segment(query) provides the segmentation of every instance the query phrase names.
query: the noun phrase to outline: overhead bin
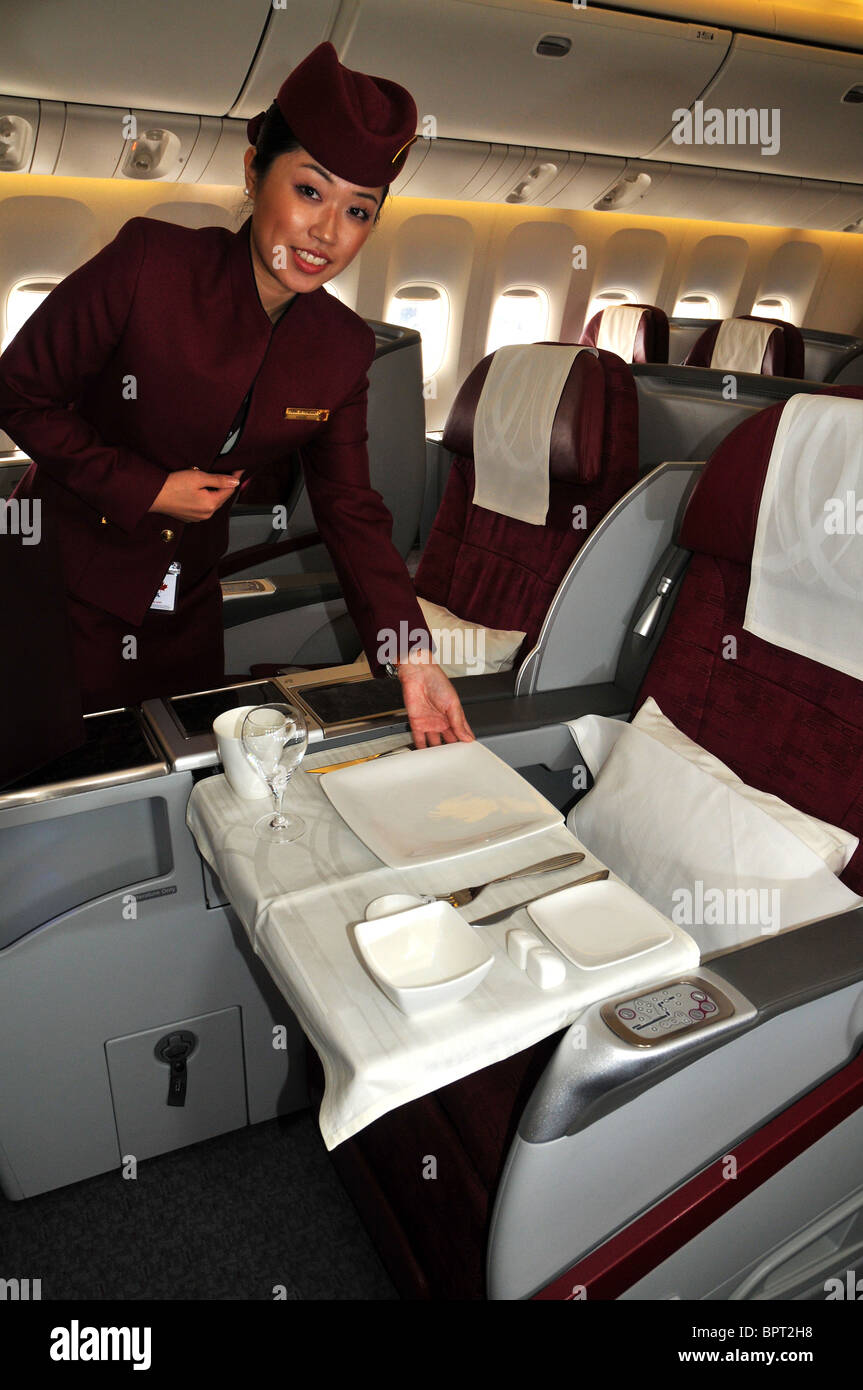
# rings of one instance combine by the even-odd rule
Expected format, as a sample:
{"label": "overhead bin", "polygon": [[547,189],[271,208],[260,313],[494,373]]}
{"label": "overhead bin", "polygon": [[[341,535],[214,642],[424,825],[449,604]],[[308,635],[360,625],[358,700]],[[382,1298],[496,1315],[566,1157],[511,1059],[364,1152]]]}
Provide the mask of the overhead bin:
{"label": "overhead bin", "polygon": [[[699,0],[699,14],[708,22],[743,31],[754,29],[781,37],[822,44],[826,42],[851,49],[861,47],[861,20],[857,0],[829,0],[816,4],[805,5],[803,0]],[[620,7],[670,18],[690,18],[693,10],[693,0],[615,0]]]}
{"label": "overhead bin", "polygon": [[[311,5],[308,0],[273,0],[267,19],[267,0],[256,6],[266,26],[260,43],[242,87],[238,84],[234,106],[226,105],[223,109],[233,117],[246,120],[270,105],[288,73],[322,41],[331,40],[343,62],[348,63],[342,52],[338,20],[339,0],[317,0]],[[365,70],[371,73],[391,75],[381,63]],[[357,0],[347,8],[355,9]]]}
{"label": "overhead bin", "polygon": [[[277,13],[266,0],[150,0],[146,6],[109,4],[104,0],[40,0],[39,4],[4,5],[0,88],[25,96],[90,104],[95,96],[101,104],[120,107],[134,105],[166,111],[188,110],[217,117],[229,110],[244,81],[269,18]],[[308,51],[299,33],[297,57]]]}
{"label": "overhead bin", "polygon": [[[828,165],[831,176],[839,181],[859,179],[863,144],[863,104],[856,98],[845,99],[856,88],[863,88],[863,55],[737,33],[726,62],[700,97],[700,115],[693,103],[686,103],[693,115],[692,144],[680,139],[686,132],[682,122],[672,123],[662,141],[650,152],[658,158],[778,174],[819,177]],[[739,112],[754,110],[765,125],[757,143],[748,143],[752,133],[736,117],[732,124],[734,143],[728,142],[728,111]],[[707,138],[721,133],[720,122],[709,114],[718,110],[725,119],[725,142],[706,143]],[[668,98],[666,110],[683,105]],[[704,138],[695,144],[699,132]]]}
{"label": "overhead bin", "polygon": [[[437,136],[531,145],[553,149],[576,149],[624,156],[647,153],[668,131],[669,112],[676,106],[689,106],[711,80],[729,48],[731,31],[610,11],[593,4],[582,7],[565,6],[556,0],[489,0],[481,5],[458,0],[364,0],[339,54],[350,68],[385,74],[408,87],[416,98],[421,124],[433,116]],[[261,107],[253,103],[236,109],[243,115]]]}

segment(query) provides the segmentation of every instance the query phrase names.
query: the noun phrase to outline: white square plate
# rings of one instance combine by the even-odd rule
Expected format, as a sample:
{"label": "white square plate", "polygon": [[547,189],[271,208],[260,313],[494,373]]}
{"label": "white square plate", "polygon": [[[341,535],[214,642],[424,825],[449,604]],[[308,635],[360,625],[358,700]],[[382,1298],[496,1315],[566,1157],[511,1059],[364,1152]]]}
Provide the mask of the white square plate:
{"label": "white square plate", "polygon": [[511,843],[563,823],[563,815],[514,770],[478,742],[460,742],[396,755],[321,775],[320,783],[333,805],[351,829],[386,865],[396,868],[412,868]]}
{"label": "white square plate", "polygon": [[621,963],[671,943],[676,935],[672,923],[626,885],[611,879],[562,890],[532,904],[527,909],[531,918],[546,936],[571,963],[584,970],[594,970]]}

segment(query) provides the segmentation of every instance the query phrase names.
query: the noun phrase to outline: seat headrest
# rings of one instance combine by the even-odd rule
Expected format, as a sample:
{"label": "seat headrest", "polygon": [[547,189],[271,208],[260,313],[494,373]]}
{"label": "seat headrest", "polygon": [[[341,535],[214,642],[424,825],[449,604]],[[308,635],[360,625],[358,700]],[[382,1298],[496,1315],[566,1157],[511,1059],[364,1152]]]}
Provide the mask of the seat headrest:
{"label": "seat headrest", "polygon": [[[572,483],[588,483],[596,481],[602,474],[605,407],[605,366],[592,352],[583,351],[575,358],[563,387],[552,424],[549,451],[549,474],[552,479]],[[491,353],[480,361],[463,383],[450,410],[442,438],[443,446],[457,456],[469,459],[474,457],[473,431],[477,408],[495,354]],[[532,344],[546,353],[556,349],[572,353],[572,344]]]}
{"label": "seat headrest", "polygon": [[805,351],[802,333],[797,326],[782,320],[750,315],[743,315],[713,323],[698,338],[684,360],[683,365],[708,367],[717,370],[748,372],[756,374],[803,377]]}
{"label": "seat headrest", "polygon": [[585,327],[578,342],[617,353],[624,361],[640,363],[667,363],[669,354],[669,328],[667,314],[656,305],[639,304],[611,305],[593,315]]}
{"label": "seat headrest", "polygon": [[[748,566],[752,557],[763,487],[777,429],[787,402],[780,402],[741,422],[719,445],[709,460],[690,498],[679,534],[679,543],[683,548]],[[863,387],[829,387],[813,396],[838,396],[863,401]]]}

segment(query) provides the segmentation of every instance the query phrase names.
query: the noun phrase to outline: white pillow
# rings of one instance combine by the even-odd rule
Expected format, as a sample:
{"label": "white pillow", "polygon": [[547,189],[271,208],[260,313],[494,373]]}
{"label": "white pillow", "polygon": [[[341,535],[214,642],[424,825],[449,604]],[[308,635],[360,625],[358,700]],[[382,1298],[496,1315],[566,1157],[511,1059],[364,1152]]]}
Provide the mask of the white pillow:
{"label": "white pillow", "polygon": [[527,635],[523,631],[492,629],[461,619],[445,608],[420,597],[418,601],[435,644],[437,661],[448,676],[476,675],[511,670],[515,655]]}
{"label": "white pillow", "polygon": [[578,803],[566,822],[581,842],[633,889],[696,939],[703,955],[758,940],[777,931],[858,907],[862,901],[840,882],[817,854],[782,823],[741,792],[742,783],[722,780],[634,724],[620,724],[614,744],[591,792]]}
{"label": "white pillow", "polygon": [[[632,727],[638,728],[710,775],[734,789],[779,822],[817,854],[834,874],[841,874],[857,848],[859,839],[848,831],[800,811],[777,796],[751,787],[721,761],[681,732],[661,711],[653,698],[648,696],[632,722]],[[595,779],[626,724],[600,716],[586,716],[569,725],[588,767]]]}

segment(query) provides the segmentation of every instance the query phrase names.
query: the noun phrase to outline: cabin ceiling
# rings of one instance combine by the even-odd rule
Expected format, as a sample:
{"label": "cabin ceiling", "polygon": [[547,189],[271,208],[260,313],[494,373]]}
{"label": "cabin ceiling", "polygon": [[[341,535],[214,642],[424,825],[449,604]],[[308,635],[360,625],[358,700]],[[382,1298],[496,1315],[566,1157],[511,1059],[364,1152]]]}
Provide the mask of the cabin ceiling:
{"label": "cabin ceiling", "polygon": [[[417,145],[398,192],[576,207],[597,206],[663,215],[717,216],[700,210],[697,190],[723,190],[716,171],[737,171],[793,215],[795,192],[814,179],[821,189],[806,199],[808,210],[833,202],[826,226],[842,226],[846,206],[863,211],[859,185],[863,144],[863,103],[842,100],[851,88],[863,88],[863,4],[840,0],[813,9],[780,0],[647,0],[635,5],[572,4],[569,0],[317,0],[149,0],[148,6],[117,6],[116,0],[41,0],[4,14],[0,86],[8,111],[30,119],[36,134],[30,172],[121,178],[124,149],[117,112],[173,113],[178,142],[175,167],[161,177],[208,183],[238,182],[246,119],[268,105],[287,72],[320,41],[331,38],[346,65],[402,81],[416,96],[426,146]],[[723,128],[709,113],[751,108],[760,114],[757,143]],[[667,209],[659,186],[684,192],[687,206]],[[533,178],[544,186],[532,189],[529,176],[546,154],[554,167]],[[755,197],[756,220],[763,220],[765,198]],[[561,56],[536,51],[543,39]],[[680,113],[696,113],[688,131]]]}

